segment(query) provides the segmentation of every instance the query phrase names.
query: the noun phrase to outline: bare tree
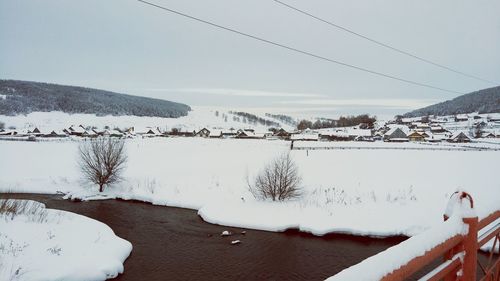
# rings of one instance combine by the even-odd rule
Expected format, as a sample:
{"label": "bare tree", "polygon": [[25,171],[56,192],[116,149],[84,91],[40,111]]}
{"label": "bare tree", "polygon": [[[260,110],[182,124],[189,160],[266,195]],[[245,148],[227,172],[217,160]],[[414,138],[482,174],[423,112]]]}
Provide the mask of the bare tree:
{"label": "bare tree", "polygon": [[124,140],[107,137],[101,137],[94,140],[84,142],[79,145],[79,165],[85,179],[95,184],[99,185],[99,192],[103,191],[105,186],[116,182],[120,180],[120,175],[124,168],[127,158],[124,147]]}
{"label": "bare tree", "polygon": [[274,201],[282,201],[287,199],[296,198],[301,196],[301,182],[302,180],[300,176],[296,165],[289,153],[284,153],[276,158],[263,169],[256,177],[252,186],[247,178],[248,187],[251,192],[256,198],[265,199],[271,198]]}

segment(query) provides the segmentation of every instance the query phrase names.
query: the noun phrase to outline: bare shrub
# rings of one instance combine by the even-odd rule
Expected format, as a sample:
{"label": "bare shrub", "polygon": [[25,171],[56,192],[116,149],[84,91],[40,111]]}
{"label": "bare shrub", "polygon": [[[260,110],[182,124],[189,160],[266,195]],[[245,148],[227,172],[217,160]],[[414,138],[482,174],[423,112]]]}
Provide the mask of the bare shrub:
{"label": "bare shrub", "polygon": [[93,140],[81,143],[79,147],[79,165],[85,179],[99,186],[99,192],[104,191],[104,186],[117,182],[121,179],[120,175],[124,168],[127,158],[124,146],[124,142],[122,139],[108,138],[101,137]]}
{"label": "bare shrub", "polygon": [[274,201],[280,201],[300,197],[302,193],[301,182],[302,180],[299,174],[297,166],[291,157],[289,153],[284,153],[276,158],[263,169],[256,177],[253,185],[247,180],[250,192],[258,199],[271,199]]}

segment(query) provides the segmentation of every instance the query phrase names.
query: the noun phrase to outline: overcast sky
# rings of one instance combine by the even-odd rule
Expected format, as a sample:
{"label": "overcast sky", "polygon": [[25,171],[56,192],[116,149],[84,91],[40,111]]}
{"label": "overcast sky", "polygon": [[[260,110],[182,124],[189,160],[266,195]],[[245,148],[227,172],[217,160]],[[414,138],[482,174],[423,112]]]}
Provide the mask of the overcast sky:
{"label": "overcast sky", "polygon": [[[321,112],[325,114],[366,112],[380,114],[400,112],[452,98],[459,95],[402,83],[298,54],[230,33],[130,0],[91,0],[79,1],[57,0],[0,0],[0,78],[27,80],[92,87],[182,102],[192,105],[238,107],[264,107]],[[282,0],[315,15],[373,38],[447,66],[494,81],[500,81],[500,0],[421,0],[376,0],[364,1],[342,0]],[[384,73],[461,92],[469,92],[495,85],[460,76],[386,49],[286,8],[271,0],[240,1],[236,0],[150,0],[155,3],[235,29],[326,57]]]}

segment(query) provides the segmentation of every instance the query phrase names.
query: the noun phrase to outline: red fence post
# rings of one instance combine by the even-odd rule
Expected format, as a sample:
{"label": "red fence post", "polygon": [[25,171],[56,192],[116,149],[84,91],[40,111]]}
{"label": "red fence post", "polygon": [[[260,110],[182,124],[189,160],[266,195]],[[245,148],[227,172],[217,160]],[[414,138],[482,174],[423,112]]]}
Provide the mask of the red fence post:
{"label": "red fence post", "polygon": [[478,221],[478,217],[474,217],[470,218],[463,218],[464,223],[468,224],[468,232],[464,240],[464,247],[465,253],[463,263],[463,269],[462,276],[461,280],[474,281],[476,280],[477,262],[477,253]]}
{"label": "red fence post", "polygon": [[[443,262],[445,262],[452,259],[454,255],[462,251],[463,251],[463,245],[461,242],[460,244],[451,249],[447,252],[445,253],[443,258]],[[456,271],[453,271],[451,272],[443,278],[443,281],[456,281],[457,279]],[[446,221],[450,218],[445,214],[443,217],[444,219],[444,221]]]}
{"label": "red fence post", "polygon": [[[477,256],[478,244],[477,240],[478,236],[478,218],[473,211],[470,213],[463,213],[464,208],[462,210],[463,222],[467,225],[468,229],[467,233],[464,237],[463,243],[457,246],[444,255],[445,260],[451,259],[452,256],[463,251],[464,255],[463,259],[461,272],[455,276],[455,274],[447,276],[443,280],[448,281],[455,280],[476,281],[477,261]],[[467,200],[470,206],[470,210],[474,210],[474,203],[472,197],[466,192],[457,191],[450,196],[450,201],[447,207],[447,212],[444,216],[445,221],[448,219],[449,213],[455,207],[457,203],[461,205],[464,204],[463,200]]]}

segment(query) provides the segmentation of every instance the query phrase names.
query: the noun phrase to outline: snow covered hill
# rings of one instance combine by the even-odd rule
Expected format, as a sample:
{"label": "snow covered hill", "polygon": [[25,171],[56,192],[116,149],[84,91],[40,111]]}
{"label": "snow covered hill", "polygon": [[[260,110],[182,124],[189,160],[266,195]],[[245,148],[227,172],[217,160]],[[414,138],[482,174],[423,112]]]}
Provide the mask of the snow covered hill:
{"label": "snow covered hill", "polygon": [[268,128],[274,125],[287,129],[293,129],[293,126],[282,121],[265,115],[261,112],[249,112],[260,118],[268,121],[268,123],[279,123],[268,125],[258,123],[233,113],[231,109],[222,109],[202,107],[193,107],[187,116],[183,116],[178,118],[170,118],[138,116],[98,116],[94,114],[70,114],[58,111],[52,112],[35,112],[25,115],[10,116],[0,115],[0,122],[5,123],[5,128],[14,127],[17,129],[29,129],[38,128],[43,131],[60,130],[67,128],[73,125],[79,126],[80,125],[94,127],[101,129],[107,126],[111,128],[119,128],[121,129],[133,127],[138,128],[144,128],[148,127],[159,128],[163,131],[169,131],[174,128],[184,131],[189,131],[198,130],[204,128],[217,128],[221,129],[240,128],[250,128],[267,131]]}

